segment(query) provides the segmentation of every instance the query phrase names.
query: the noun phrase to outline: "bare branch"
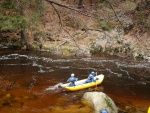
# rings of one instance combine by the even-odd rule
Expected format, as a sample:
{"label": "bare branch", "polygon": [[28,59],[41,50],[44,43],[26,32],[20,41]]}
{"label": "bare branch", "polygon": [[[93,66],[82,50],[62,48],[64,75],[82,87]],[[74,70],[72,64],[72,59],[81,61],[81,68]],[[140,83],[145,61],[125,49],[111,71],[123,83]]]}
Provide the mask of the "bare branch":
{"label": "bare branch", "polygon": [[[56,12],[58,16],[60,22],[59,22],[61,27],[73,40],[76,46],[81,50],[81,49],[77,44],[74,38],[67,30],[63,28],[63,26],[62,22],[61,17],[58,10],[56,9],[52,2],[50,2],[50,3]],[[64,42],[63,43],[57,46],[58,48],[60,45],[64,45],[62,44],[66,43],[66,41]],[[56,3],[56,5],[59,4],[55,2],[53,3]],[[60,3],[60,5],[61,5],[61,4]]]}
{"label": "bare branch", "polygon": [[61,28],[63,26],[62,23],[61,17],[58,10],[56,9],[54,5],[50,2],[50,3],[56,12],[58,16],[60,23],[59,21]]}
{"label": "bare branch", "polygon": [[115,11],[112,5],[109,1],[106,0],[110,6],[114,13],[116,17],[120,24],[124,27],[122,23],[119,19],[116,12]]}
{"label": "bare branch", "polygon": [[77,44],[74,38],[67,30],[63,29],[64,31],[68,33],[68,34],[73,40],[75,44],[78,48],[78,49],[82,50]]}
{"label": "bare branch", "polygon": [[82,10],[70,7],[64,4],[62,4],[55,2],[52,0],[45,0],[51,3],[52,4],[58,5],[58,6],[72,10],[73,10],[83,15],[97,19],[99,19],[97,17],[93,16],[90,15],[92,14],[87,14],[84,12]]}

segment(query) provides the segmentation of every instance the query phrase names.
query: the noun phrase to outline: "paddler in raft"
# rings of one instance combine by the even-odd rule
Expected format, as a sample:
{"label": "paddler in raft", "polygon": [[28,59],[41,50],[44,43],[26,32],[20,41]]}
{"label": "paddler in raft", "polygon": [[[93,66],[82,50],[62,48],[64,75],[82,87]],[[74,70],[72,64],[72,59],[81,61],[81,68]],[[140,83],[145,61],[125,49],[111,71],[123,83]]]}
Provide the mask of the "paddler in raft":
{"label": "paddler in raft", "polygon": [[88,77],[88,80],[87,78],[86,83],[95,82],[96,82],[96,79],[95,81],[94,76],[96,76],[95,72],[92,71]]}
{"label": "paddler in raft", "polygon": [[79,79],[75,77],[74,78],[74,73],[72,73],[71,76],[67,81],[68,82],[70,82],[69,86],[75,86],[75,82]]}
{"label": "paddler in raft", "polygon": [[95,78],[96,74],[93,70],[90,74],[94,76]]}

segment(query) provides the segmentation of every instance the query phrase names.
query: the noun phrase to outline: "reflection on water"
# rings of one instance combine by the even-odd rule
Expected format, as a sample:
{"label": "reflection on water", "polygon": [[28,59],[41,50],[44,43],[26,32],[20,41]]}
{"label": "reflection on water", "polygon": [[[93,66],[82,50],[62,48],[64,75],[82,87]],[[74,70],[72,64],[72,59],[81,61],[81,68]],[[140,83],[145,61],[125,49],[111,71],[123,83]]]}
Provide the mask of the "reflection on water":
{"label": "reflection on water", "polygon": [[85,92],[90,91],[95,91],[95,88],[91,88],[79,91],[73,92],[69,92],[65,91],[59,87],[59,83],[64,83],[69,78],[71,73],[75,73],[76,76],[80,79],[86,78],[91,71],[95,71],[99,74],[104,74],[105,78],[103,82],[99,87],[98,91],[102,91],[118,102],[126,104],[131,104],[134,106],[139,106],[145,108],[150,105],[150,62],[138,62],[128,61],[124,59],[118,58],[111,56],[97,56],[89,58],[75,57],[68,57],[56,55],[52,55],[46,52],[33,52],[15,51],[11,51],[1,50],[0,55],[0,81],[1,79],[0,87],[2,91],[0,93],[0,113],[11,113],[15,112],[24,113],[68,113],[72,112],[72,110],[76,113],[82,112],[83,113],[91,113],[92,110],[80,102],[81,98]]}

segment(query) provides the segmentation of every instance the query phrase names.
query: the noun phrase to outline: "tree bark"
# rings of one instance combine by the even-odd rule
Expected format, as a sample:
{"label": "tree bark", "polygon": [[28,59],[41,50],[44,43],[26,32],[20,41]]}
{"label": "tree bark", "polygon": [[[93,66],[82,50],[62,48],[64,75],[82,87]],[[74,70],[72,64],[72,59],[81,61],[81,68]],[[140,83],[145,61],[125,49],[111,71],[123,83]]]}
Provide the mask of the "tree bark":
{"label": "tree bark", "polygon": [[89,0],[91,6],[92,6],[93,0]]}
{"label": "tree bark", "polygon": [[20,34],[21,32],[21,44],[24,45],[28,42],[26,42],[25,34],[23,30],[21,30]]}
{"label": "tree bark", "polygon": [[83,4],[83,0],[79,0],[78,5],[78,7],[79,9],[84,8]]}
{"label": "tree bark", "polygon": [[[22,22],[21,28],[21,32],[20,30],[21,36],[21,43],[22,45],[27,44],[25,33],[23,24]],[[20,15],[23,16],[24,16],[24,13],[22,5],[20,7]]]}
{"label": "tree bark", "polygon": [[0,43],[2,39],[3,38],[2,31],[0,28]]}

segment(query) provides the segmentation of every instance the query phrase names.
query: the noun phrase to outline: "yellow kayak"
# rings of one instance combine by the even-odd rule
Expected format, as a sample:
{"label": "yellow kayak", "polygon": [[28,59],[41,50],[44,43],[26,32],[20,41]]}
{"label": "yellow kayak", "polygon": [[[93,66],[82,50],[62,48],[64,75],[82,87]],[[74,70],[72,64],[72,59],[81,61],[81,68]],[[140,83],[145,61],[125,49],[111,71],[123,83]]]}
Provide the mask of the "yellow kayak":
{"label": "yellow kayak", "polygon": [[150,106],[148,109],[148,113],[150,113]]}
{"label": "yellow kayak", "polygon": [[70,88],[69,83],[65,84],[61,84],[61,88],[62,87],[67,90],[70,91],[75,91],[83,89],[88,88],[99,85],[100,84],[101,84],[104,78],[104,75],[103,74],[99,74],[101,75],[96,75],[98,76],[94,77],[96,81],[97,82],[85,83],[87,79],[80,80],[76,82],[75,83],[76,86],[71,86]]}

